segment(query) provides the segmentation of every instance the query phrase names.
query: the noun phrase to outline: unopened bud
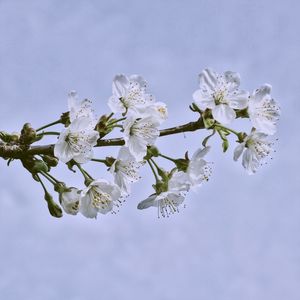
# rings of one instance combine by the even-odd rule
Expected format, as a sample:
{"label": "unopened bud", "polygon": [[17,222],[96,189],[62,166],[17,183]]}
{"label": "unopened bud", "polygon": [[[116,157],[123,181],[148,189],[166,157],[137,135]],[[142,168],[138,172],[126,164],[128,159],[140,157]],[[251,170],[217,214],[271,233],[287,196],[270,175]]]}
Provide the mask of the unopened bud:
{"label": "unopened bud", "polygon": [[54,217],[59,218],[63,216],[62,210],[58,204],[54,202],[54,201],[51,195],[47,192],[46,191],[44,198],[47,201],[49,213]]}
{"label": "unopened bud", "polygon": [[50,167],[55,167],[57,166],[59,161],[56,157],[46,155],[45,154],[42,158],[45,163]]}
{"label": "unopened bud", "polygon": [[32,127],[30,123],[25,123],[21,131],[20,142],[23,144],[30,144],[34,142],[35,142],[36,136],[36,132]]}
{"label": "unopened bud", "polygon": [[153,146],[148,146],[147,148],[147,152],[146,159],[150,159],[152,157],[158,157],[160,153],[157,147],[156,147],[152,145]]}
{"label": "unopened bud", "polygon": [[61,122],[61,123],[65,125],[65,127],[68,127],[69,126],[71,122],[70,123],[70,118],[69,114],[70,116],[69,112],[66,112],[62,114],[60,118]]}
{"label": "unopened bud", "polygon": [[40,160],[36,160],[32,162],[34,163],[33,164],[30,171],[33,173],[46,172],[50,171],[48,166],[44,161]]}

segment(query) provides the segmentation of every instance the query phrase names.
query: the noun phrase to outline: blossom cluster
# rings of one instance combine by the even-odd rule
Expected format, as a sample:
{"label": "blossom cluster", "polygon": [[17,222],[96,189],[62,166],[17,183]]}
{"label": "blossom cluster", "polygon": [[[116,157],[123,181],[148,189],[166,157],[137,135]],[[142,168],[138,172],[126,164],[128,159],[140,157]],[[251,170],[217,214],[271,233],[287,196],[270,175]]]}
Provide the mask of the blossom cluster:
{"label": "blossom cluster", "polygon": [[249,174],[255,173],[266,157],[273,151],[272,147],[273,143],[267,137],[276,133],[276,127],[280,114],[280,109],[278,105],[271,95],[271,85],[265,84],[251,93],[250,92],[239,89],[240,83],[240,77],[238,73],[228,71],[221,75],[209,69],[204,69],[199,76],[199,89],[194,92],[193,97],[196,104],[201,110],[210,109],[214,119],[221,124],[227,125],[232,123],[237,117],[237,112],[243,111],[250,120],[253,127],[250,134],[240,139],[240,145],[237,146],[234,153],[234,160],[238,160],[243,152],[242,163]]}
{"label": "blossom cluster", "polygon": [[[68,94],[68,112],[62,115],[60,120],[35,130],[27,126],[21,136],[14,137],[14,143],[22,147],[27,138],[29,144],[39,140],[45,135],[50,134],[58,135],[53,156],[41,155],[43,162],[34,156],[22,160],[24,167],[31,172],[36,180],[40,181],[45,191],[45,197],[51,214],[57,217],[61,216],[60,210],[51,197],[41,179],[41,175],[54,185],[54,190],[58,192],[60,205],[67,214],[75,215],[79,212],[87,218],[96,218],[98,214],[115,213],[131,192],[131,185],[141,179],[139,169],[147,164],[154,175],[154,193],[138,204],[138,210],[156,206],[159,216],[167,217],[176,212],[185,200],[187,192],[200,186],[211,177],[211,163],[204,159],[211,147],[206,144],[214,134],[218,133],[222,141],[223,151],[227,151],[229,144],[227,136],[231,134],[236,135],[238,144],[234,151],[233,159],[237,161],[242,155],[242,165],[249,174],[254,174],[260,166],[273,151],[273,144],[270,138],[276,133],[276,128],[281,109],[271,95],[271,85],[265,84],[252,92],[240,89],[240,77],[238,73],[229,71],[219,74],[210,69],[204,69],[199,76],[199,87],[193,94],[193,99],[190,109],[200,115],[191,130],[190,124],[168,129],[171,133],[182,132],[189,126],[188,132],[203,129],[210,130],[209,134],[190,158],[187,151],[183,158],[173,158],[161,153],[154,143],[161,134],[160,127],[168,117],[168,111],[165,103],[158,101],[148,91],[146,81],[140,75],[117,75],[113,80],[111,97],[107,100],[111,113],[97,118],[90,100],[80,100],[74,90]],[[75,165],[84,177],[85,188],[81,189],[70,187],[50,175],[50,167],[56,166],[56,160],[66,163],[71,170]],[[117,157],[95,158],[93,148],[101,145],[102,138],[119,128],[121,136],[117,141],[120,147]],[[104,163],[113,177],[111,181],[103,178],[95,179],[84,169],[84,164],[90,161]],[[252,126],[248,133],[236,131],[228,127],[236,118],[249,118]],[[157,158],[169,160],[175,166],[167,172],[157,162]],[[46,131],[43,129],[62,122],[66,127],[59,133]],[[12,143],[2,134],[0,138],[1,145]]]}

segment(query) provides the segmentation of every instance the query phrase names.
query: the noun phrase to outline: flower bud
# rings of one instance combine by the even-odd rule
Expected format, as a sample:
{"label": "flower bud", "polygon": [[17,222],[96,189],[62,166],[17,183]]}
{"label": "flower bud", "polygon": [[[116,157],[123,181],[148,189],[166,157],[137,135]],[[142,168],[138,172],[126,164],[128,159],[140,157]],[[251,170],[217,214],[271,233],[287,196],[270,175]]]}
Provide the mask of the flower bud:
{"label": "flower bud", "polygon": [[47,192],[46,191],[44,198],[47,201],[49,213],[54,217],[59,218],[63,216],[62,210],[58,204],[54,202],[54,201],[51,195]]}
{"label": "flower bud", "polygon": [[58,164],[59,160],[55,157],[47,155],[44,155],[42,158],[45,163],[50,167],[56,167]]}
{"label": "flower bud", "polygon": [[62,114],[60,118],[61,122],[61,123],[65,125],[65,127],[68,127],[69,126],[71,122],[70,121],[70,113],[68,112],[66,112]]}
{"label": "flower bud", "polygon": [[25,123],[21,131],[20,142],[21,144],[25,144],[27,145],[32,143],[35,142],[36,136],[36,132],[32,127],[30,123]]}
{"label": "flower bud", "polygon": [[35,160],[34,159],[33,164],[30,171],[33,173],[46,172],[50,171],[48,166],[44,161],[40,160]]}
{"label": "flower bud", "polygon": [[160,152],[159,152],[158,148],[153,145],[152,146],[148,146],[147,149],[147,153],[144,159],[147,160],[153,157],[158,157]]}
{"label": "flower bud", "polygon": [[79,209],[80,199],[80,195],[81,191],[74,187],[70,187],[72,188],[65,189],[65,191],[59,194],[59,200],[62,207],[64,211],[68,214],[75,215],[78,213]]}

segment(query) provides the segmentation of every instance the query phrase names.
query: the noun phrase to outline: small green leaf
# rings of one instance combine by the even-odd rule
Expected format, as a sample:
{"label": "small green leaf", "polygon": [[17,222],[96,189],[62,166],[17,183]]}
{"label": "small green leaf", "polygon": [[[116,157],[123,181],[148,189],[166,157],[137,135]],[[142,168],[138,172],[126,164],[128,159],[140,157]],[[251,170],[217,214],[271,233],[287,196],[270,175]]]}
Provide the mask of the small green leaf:
{"label": "small green leaf", "polygon": [[206,145],[209,139],[215,134],[216,130],[213,130],[212,134],[208,135],[202,142],[203,147],[206,147]]}
{"label": "small green leaf", "polygon": [[229,143],[227,139],[224,139],[222,144],[223,150],[223,152],[226,152],[229,146]]}

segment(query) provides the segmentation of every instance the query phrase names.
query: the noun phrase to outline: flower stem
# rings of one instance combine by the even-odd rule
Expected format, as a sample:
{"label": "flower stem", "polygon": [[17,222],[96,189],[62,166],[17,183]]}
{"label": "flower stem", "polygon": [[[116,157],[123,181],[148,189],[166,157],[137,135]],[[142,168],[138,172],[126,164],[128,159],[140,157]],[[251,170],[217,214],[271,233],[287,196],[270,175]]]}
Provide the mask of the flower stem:
{"label": "flower stem", "polygon": [[108,126],[110,126],[121,121],[126,120],[126,117],[118,119],[112,121],[108,123]]}
{"label": "flower stem", "polygon": [[111,119],[111,117],[115,114],[113,112],[109,114],[107,118],[107,120]]}
{"label": "flower stem", "polygon": [[48,174],[44,172],[39,173],[44,176],[49,182],[55,186],[57,183],[57,182],[53,180],[49,175],[48,177]]}
{"label": "flower stem", "polygon": [[107,164],[107,161],[104,159],[91,159],[91,161],[98,162],[105,164]]}
{"label": "flower stem", "polygon": [[36,178],[37,177],[39,181],[42,186],[43,190],[44,190],[45,194],[49,194],[43,182],[38,174],[36,174]]}
{"label": "flower stem", "polygon": [[83,169],[79,163],[76,163],[76,165],[86,180],[91,181],[89,180],[94,180],[92,176],[88,174],[88,172]]}
{"label": "flower stem", "polygon": [[61,119],[58,120],[43,126],[37,129],[36,128],[36,132],[40,131],[46,128],[50,127],[54,125],[59,124],[61,123]]}
{"label": "flower stem", "polygon": [[177,159],[174,159],[168,156],[164,155],[160,153],[158,155],[164,158],[173,162],[177,161],[175,160]]}
{"label": "flower stem", "polygon": [[122,128],[124,127],[121,125],[115,124],[117,125],[108,125],[108,128],[112,128],[112,129],[117,127]]}
{"label": "flower stem", "polygon": [[43,172],[41,172],[42,174],[47,176],[56,182],[56,183],[60,183],[60,181],[58,180],[53,176],[49,173]]}
{"label": "flower stem", "polygon": [[152,163],[153,163],[157,170],[159,174],[164,172],[157,164],[151,157],[150,160]]}
{"label": "flower stem", "polygon": [[234,130],[224,126],[220,124],[216,124],[216,125],[213,126],[216,127],[220,127],[218,128],[223,129],[232,133],[236,135],[237,136],[239,136],[239,132],[238,132]]}
{"label": "flower stem", "polygon": [[43,132],[37,135],[57,135],[57,136],[61,134],[58,132]]}
{"label": "flower stem", "polygon": [[148,163],[152,171],[155,178],[157,184],[159,181],[159,179],[153,166],[150,160],[147,160]]}

